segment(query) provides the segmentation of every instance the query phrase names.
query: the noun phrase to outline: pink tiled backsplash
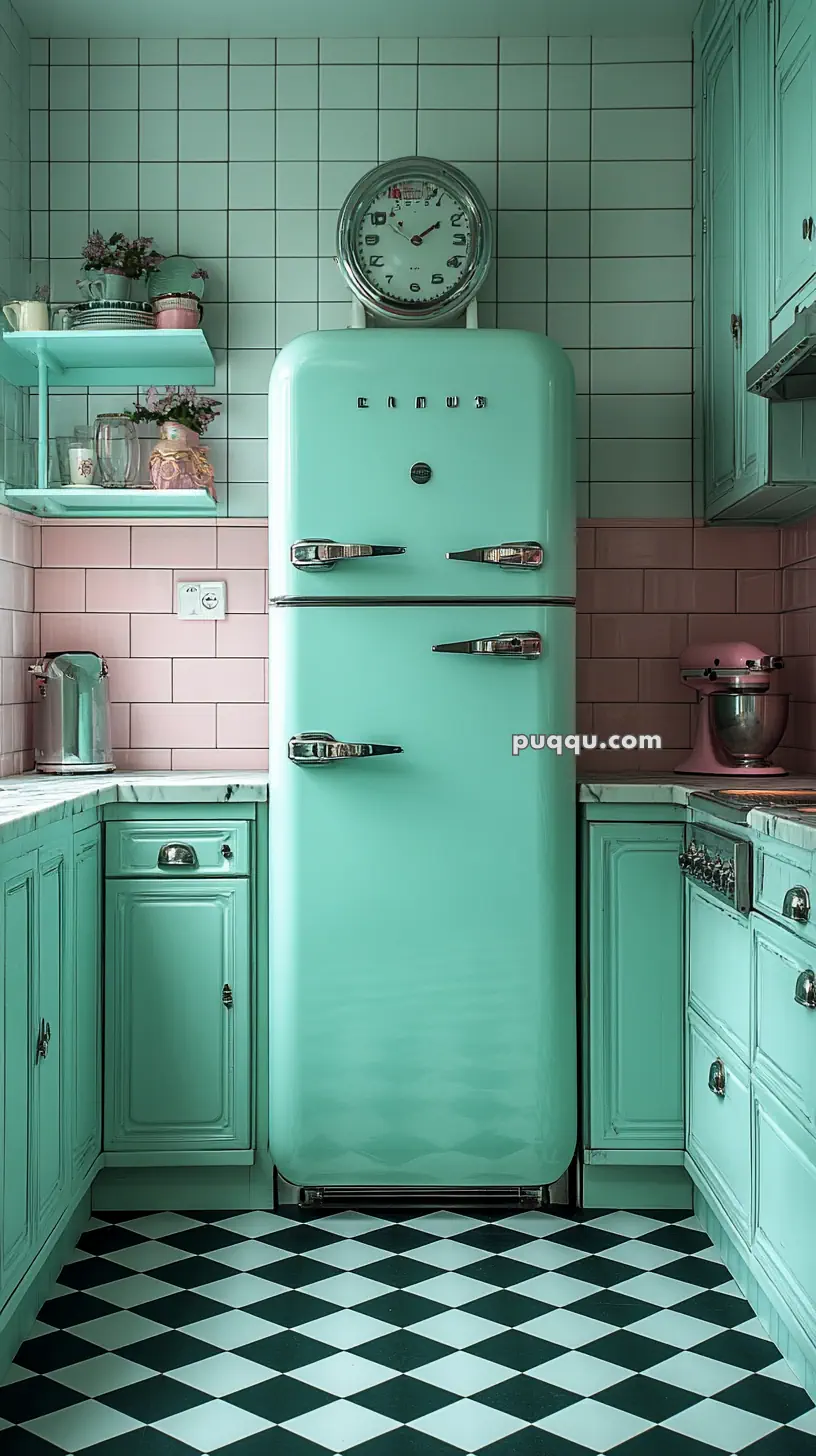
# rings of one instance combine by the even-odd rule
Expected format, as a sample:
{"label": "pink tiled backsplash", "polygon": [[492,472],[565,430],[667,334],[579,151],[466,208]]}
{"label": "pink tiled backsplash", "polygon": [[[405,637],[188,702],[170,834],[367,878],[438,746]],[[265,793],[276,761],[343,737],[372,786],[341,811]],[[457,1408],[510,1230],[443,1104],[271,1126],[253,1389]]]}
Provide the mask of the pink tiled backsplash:
{"label": "pink tiled backsplash", "polygon": [[[135,769],[266,768],[267,759],[266,576],[267,538],[265,522],[166,525],[46,523],[41,528],[0,509],[0,773],[9,774],[31,766],[31,691],[26,668],[37,651],[81,646],[100,651],[109,659],[114,743],[119,767]],[[789,660],[781,686],[793,696],[784,756],[789,766],[816,772],[816,522],[789,528],[704,528],[689,521],[606,520],[578,526],[578,727],[587,733],[660,733],[665,747],[659,753],[586,754],[584,767],[649,770],[671,769],[690,745],[696,698],[679,680],[676,654],[692,639],[746,637],[769,651],[784,650]],[[176,582],[206,573],[227,581],[228,617],[220,623],[180,621],[173,613]]]}

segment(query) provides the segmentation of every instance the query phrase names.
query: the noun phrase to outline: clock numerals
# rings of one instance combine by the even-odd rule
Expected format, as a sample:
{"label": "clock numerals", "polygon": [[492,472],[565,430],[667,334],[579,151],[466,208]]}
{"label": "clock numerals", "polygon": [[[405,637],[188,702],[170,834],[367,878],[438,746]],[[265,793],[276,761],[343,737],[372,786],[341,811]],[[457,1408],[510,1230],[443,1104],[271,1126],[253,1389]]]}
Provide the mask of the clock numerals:
{"label": "clock numerals", "polygon": [[447,267],[459,269],[462,265],[462,258],[453,254],[447,260]]}
{"label": "clock numerals", "polygon": [[380,239],[378,234],[367,234],[364,239],[365,245],[371,247],[376,246]]}
{"label": "clock numerals", "polygon": [[370,219],[371,225],[375,227],[380,226],[385,226],[387,222],[387,216],[385,212],[372,212],[370,215]]}
{"label": "clock numerals", "polygon": [[461,247],[467,246],[467,236],[463,233],[457,233],[453,235],[453,242],[454,246]]}
{"label": "clock numerals", "polygon": [[384,256],[373,254],[369,256],[369,266],[376,268],[383,267],[384,265]]}
{"label": "clock numerals", "polygon": [[444,284],[444,279],[443,274],[437,272],[432,274],[431,279],[431,283],[438,286]]}
{"label": "clock numerals", "polygon": [[417,293],[421,291],[421,285],[415,281],[410,284],[410,292]]}
{"label": "clock numerals", "polygon": [[451,215],[450,221],[452,226],[456,227],[460,226],[463,221],[465,214],[462,212],[458,212]]}

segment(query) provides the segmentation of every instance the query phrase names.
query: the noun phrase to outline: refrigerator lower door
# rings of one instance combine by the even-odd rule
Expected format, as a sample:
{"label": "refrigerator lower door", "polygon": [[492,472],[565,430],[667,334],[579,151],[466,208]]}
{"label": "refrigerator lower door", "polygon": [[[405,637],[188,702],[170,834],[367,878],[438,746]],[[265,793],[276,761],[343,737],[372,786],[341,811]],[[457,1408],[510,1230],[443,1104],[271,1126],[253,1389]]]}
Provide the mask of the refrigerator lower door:
{"label": "refrigerator lower door", "polygon": [[[576,1139],[575,778],[573,757],[545,749],[512,751],[514,734],[569,733],[573,728],[574,615],[570,607],[491,606],[293,607],[271,609],[271,1152],[280,1174],[300,1186],[451,1187],[547,1184],[561,1175],[571,1161]],[[487,651],[433,651],[437,646],[533,633],[542,639],[538,658]],[[313,759],[298,746],[305,734],[327,735],[354,750],[345,756],[323,746]],[[402,753],[358,753],[361,744],[398,747]]]}

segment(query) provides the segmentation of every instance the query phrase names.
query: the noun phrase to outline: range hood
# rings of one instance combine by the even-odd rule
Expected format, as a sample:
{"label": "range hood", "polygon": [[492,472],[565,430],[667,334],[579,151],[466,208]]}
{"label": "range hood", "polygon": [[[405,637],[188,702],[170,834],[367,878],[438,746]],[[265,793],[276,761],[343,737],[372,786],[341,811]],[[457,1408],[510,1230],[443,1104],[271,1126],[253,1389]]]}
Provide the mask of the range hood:
{"label": "range hood", "polygon": [[793,401],[816,398],[816,304],[799,312],[790,327],[785,330],[747,374],[746,381],[748,391],[773,401]]}

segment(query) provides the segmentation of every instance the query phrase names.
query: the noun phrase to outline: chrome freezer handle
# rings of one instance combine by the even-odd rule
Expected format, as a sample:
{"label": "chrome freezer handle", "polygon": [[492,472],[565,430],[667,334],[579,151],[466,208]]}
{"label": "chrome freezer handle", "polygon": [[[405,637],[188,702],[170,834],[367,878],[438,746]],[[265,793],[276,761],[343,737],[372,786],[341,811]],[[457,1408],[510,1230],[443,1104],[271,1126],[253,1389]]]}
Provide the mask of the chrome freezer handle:
{"label": "chrome freezer handle", "polygon": [[388,546],[363,543],[339,543],[324,539],[305,539],[293,543],[290,549],[290,561],[298,569],[309,571],[333,569],[339,562],[379,556],[390,556],[404,553],[405,548],[398,546]]}
{"label": "chrome freezer handle", "polygon": [[344,760],[403,753],[401,746],[381,744],[337,741],[330,733],[312,732],[294,735],[288,742],[288,758],[294,763],[308,766],[326,764]]}
{"label": "chrome freezer handle", "polygon": [[540,658],[542,651],[542,640],[540,634],[534,631],[522,631],[515,633],[506,633],[493,637],[438,644],[431,649],[435,652],[492,655],[524,659]]}
{"label": "chrome freezer handle", "polygon": [[446,553],[446,559],[450,560],[475,562],[483,564],[496,564],[505,569],[538,569],[543,565],[544,553],[542,545],[536,542],[509,542],[494,546],[484,547]]}

